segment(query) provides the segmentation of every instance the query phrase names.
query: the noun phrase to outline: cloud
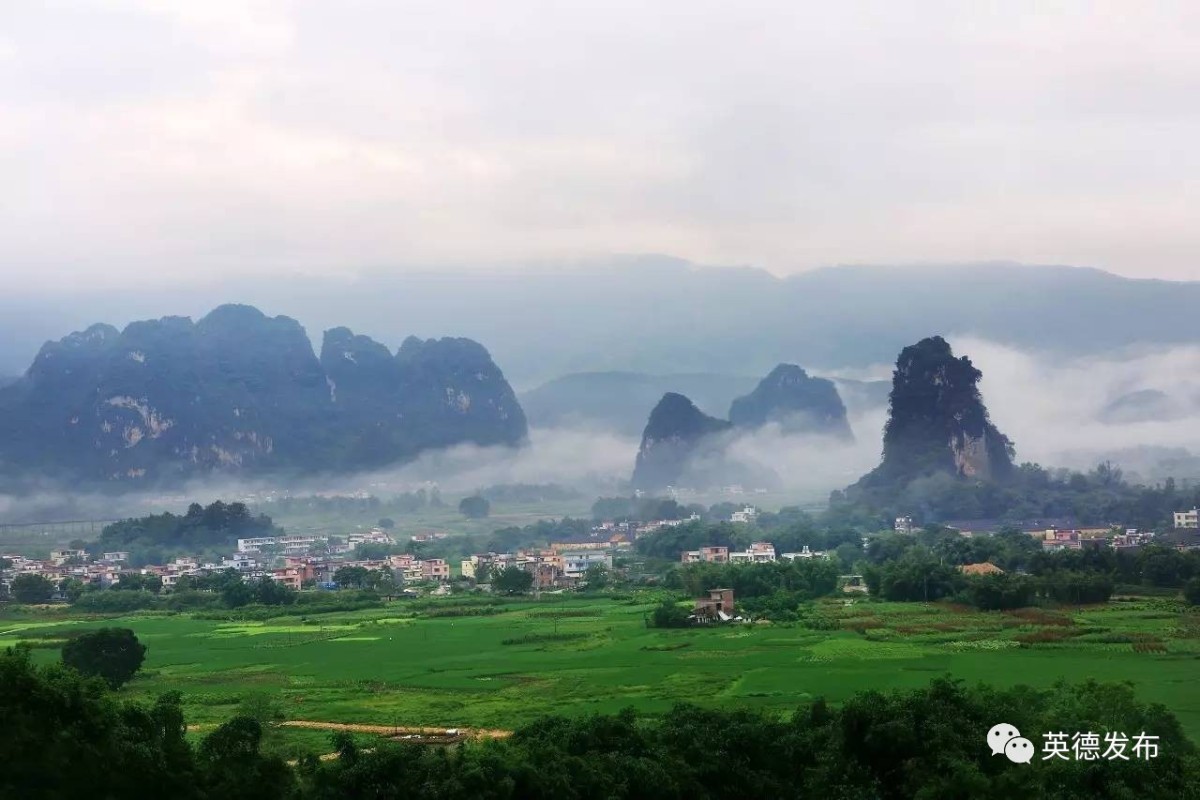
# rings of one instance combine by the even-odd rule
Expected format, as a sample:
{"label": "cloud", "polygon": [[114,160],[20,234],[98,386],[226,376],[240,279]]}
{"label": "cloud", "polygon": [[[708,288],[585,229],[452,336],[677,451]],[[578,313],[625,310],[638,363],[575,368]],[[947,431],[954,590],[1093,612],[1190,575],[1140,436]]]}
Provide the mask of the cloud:
{"label": "cloud", "polygon": [[1097,265],[1134,275],[1197,277],[1200,231],[1192,223],[1200,113],[1192,99],[1200,89],[1200,11],[1186,4],[1086,5],[925,3],[918,7],[872,1],[836,4],[676,2],[407,2],[62,0],[5,8],[0,56],[0,285],[138,285],[238,276],[507,264],[616,252],[669,252],[701,262],[755,263],[779,272],[839,262],[967,261],[991,258]]}
{"label": "cloud", "polygon": [[[1018,461],[1034,461],[1044,465],[1083,468],[1093,467],[1101,456],[1135,448],[1182,448],[1200,454],[1200,346],[1126,352],[1065,362],[1029,354],[989,342],[963,337],[950,337],[956,354],[967,354],[984,375],[979,386],[994,423],[1016,443]],[[1117,399],[1145,389],[1164,392],[1176,413],[1164,417],[1158,409],[1143,421],[1106,421],[1105,410]]]}

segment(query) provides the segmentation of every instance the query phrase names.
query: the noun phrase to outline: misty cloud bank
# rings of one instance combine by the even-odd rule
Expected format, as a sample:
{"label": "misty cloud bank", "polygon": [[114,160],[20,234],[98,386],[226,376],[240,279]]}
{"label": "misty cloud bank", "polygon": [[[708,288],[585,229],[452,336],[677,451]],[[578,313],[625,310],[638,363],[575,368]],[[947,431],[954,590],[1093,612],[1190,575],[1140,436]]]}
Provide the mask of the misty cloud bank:
{"label": "misty cloud bank", "polygon": [[[995,423],[1016,442],[1018,461],[1035,461],[1044,465],[1085,469],[1108,457],[1125,467],[1141,473],[1151,467],[1155,449],[1183,449],[1195,456],[1200,455],[1200,345],[1118,354],[1104,358],[1088,358],[1059,363],[981,340],[957,336],[951,341],[957,353],[968,353],[984,374],[980,387]],[[1115,414],[1113,406],[1134,393],[1161,392],[1161,399],[1146,405],[1140,420],[1137,405]]]}
{"label": "misty cloud bank", "polygon": [[[1018,462],[1033,461],[1048,467],[1093,468],[1100,460],[1113,459],[1133,477],[1152,482],[1169,474],[1185,480],[1200,480],[1200,345],[1062,362],[971,337],[951,336],[955,353],[969,355],[984,375],[980,388],[995,424],[1015,441]],[[596,496],[626,492],[639,443],[637,439],[597,428],[533,428],[528,447],[517,449],[463,445],[424,454],[415,461],[393,469],[361,475],[287,480],[221,478],[194,482],[177,490],[118,496],[73,492],[64,487],[47,485],[19,497],[0,494],[0,520],[107,518],[186,508],[186,503],[236,499],[269,493],[368,493],[384,496],[434,484],[453,497],[500,483],[559,484]],[[808,503],[853,482],[879,462],[886,408],[859,409],[850,418],[856,441],[847,443],[823,437],[782,434],[777,424],[734,437],[727,443],[726,459],[777,475],[782,491]],[[1125,396],[1150,391],[1162,393],[1172,414],[1160,419],[1161,400],[1150,406],[1148,420],[1113,418],[1111,406]],[[860,379],[889,379],[890,364],[849,373],[826,369],[821,374]]]}

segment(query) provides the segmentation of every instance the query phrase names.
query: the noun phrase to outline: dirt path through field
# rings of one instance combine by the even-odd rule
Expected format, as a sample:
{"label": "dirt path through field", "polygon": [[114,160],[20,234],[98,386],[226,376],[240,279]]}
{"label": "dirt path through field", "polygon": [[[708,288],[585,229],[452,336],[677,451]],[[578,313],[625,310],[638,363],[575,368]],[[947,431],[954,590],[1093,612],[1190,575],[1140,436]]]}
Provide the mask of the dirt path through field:
{"label": "dirt path through field", "polygon": [[418,734],[423,735],[443,735],[455,730],[460,734],[469,738],[507,738],[513,731],[493,729],[429,727],[430,726],[405,726],[332,722],[301,720],[290,720],[279,723],[283,727],[291,727],[320,730],[345,731],[356,733],[377,734],[383,736]]}

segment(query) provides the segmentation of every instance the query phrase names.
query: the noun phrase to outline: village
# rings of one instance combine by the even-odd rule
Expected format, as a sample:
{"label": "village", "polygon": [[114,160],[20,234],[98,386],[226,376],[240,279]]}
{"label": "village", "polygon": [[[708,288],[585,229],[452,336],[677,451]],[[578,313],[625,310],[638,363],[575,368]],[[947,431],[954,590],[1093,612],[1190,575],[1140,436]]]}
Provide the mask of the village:
{"label": "village", "polygon": [[[341,588],[335,578],[337,571],[350,566],[381,575],[397,592],[447,594],[451,580],[460,577],[486,589],[490,578],[511,567],[530,573],[534,591],[579,588],[593,566],[612,571],[615,557],[633,552],[633,544],[638,538],[700,520],[697,514],[685,519],[644,521],[604,521],[592,526],[590,539],[573,542],[553,542],[544,547],[472,554],[454,567],[444,558],[423,558],[408,552],[373,558],[355,558],[362,545],[394,549],[400,544],[393,535],[379,528],[342,537],[327,535],[284,535],[237,539],[236,549],[217,562],[181,555],[164,564],[131,566],[128,551],[90,553],[83,549],[56,549],[44,560],[13,554],[0,556],[0,584],[7,586],[22,574],[36,574],[59,586],[71,579],[99,588],[109,588],[131,575],[155,581],[161,590],[170,592],[183,578],[235,571],[246,581],[270,579],[292,590]],[[1070,520],[1026,524],[1018,527],[1039,542],[1045,552],[1110,548],[1120,551],[1138,548],[1156,540],[1156,534],[1120,526],[1070,527]],[[679,564],[754,564],[830,558],[832,554],[804,546],[798,551],[778,553],[770,541],[755,541],[742,551],[715,544],[679,552]],[[1173,532],[1160,541],[1180,550],[1200,549],[1200,510],[1175,512]],[[942,525],[964,537],[992,535],[1002,526],[996,521],[977,521]],[[729,523],[753,526],[759,513],[755,506],[747,505],[729,515]],[[915,536],[921,529],[912,517],[895,518],[893,533]],[[860,574],[840,575],[840,584],[846,592],[866,591]],[[428,544],[448,538],[448,533],[433,532],[409,536],[412,544]],[[971,575],[999,571],[991,564],[968,564],[961,569]],[[863,536],[864,550],[871,538]]]}

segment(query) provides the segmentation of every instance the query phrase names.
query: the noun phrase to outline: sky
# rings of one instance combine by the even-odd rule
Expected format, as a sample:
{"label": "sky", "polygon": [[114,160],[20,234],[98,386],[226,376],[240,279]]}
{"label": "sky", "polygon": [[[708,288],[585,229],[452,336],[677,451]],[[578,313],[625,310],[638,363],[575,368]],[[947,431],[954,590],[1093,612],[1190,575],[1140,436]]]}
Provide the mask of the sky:
{"label": "sky", "polygon": [[700,263],[753,265],[783,274],[834,264],[1007,260],[1091,266],[1134,277],[1200,279],[1200,103],[1200,5],[1193,2],[743,2],[608,0],[602,2],[315,0],[50,0],[0,5],[0,291],[183,284],[250,276],[352,276],[370,271],[518,269],[618,253],[666,253]]}

